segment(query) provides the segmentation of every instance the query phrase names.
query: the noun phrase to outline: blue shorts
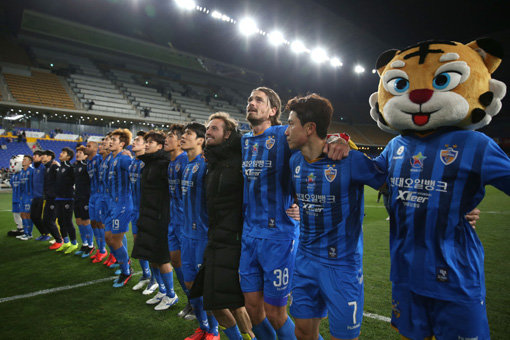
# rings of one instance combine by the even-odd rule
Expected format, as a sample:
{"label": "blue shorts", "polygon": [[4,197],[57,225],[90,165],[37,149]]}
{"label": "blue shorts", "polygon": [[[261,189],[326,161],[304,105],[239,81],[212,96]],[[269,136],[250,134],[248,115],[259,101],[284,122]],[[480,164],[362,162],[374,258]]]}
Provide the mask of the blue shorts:
{"label": "blue shorts", "polygon": [[133,209],[132,212],[131,222],[132,232],[133,235],[136,235],[138,232],[137,222],[139,218],[139,210],[135,209]]}
{"label": "blue shorts", "polygon": [[294,318],[302,319],[323,318],[328,316],[331,335],[337,338],[346,339],[351,339],[359,336],[363,315],[364,298],[363,291],[364,286],[362,268],[349,270],[349,268],[320,263],[318,259],[298,251],[296,258],[296,264],[292,284],[290,312]]}
{"label": "blue shorts", "polygon": [[105,231],[111,231],[111,225],[112,221],[111,212],[111,201],[109,197],[103,197],[101,201],[102,202],[100,210],[101,218],[101,222],[105,227]]}
{"label": "blue shorts", "polygon": [[208,240],[206,239],[191,239],[183,235],[181,240],[182,242],[181,254],[182,268],[185,283],[194,281],[199,269],[203,262],[203,257],[204,253]]}
{"label": "blue shorts", "polygon": [[440,300],[416,294],[409,289],[407,285],[392,285],[392,304],[393,308],[391,324],[398,330],[401,335],[412,339],[429,337],[433,335],[438,339],[476,339],[481,340],[490,339],[490,335],[485,303],[485,300],[469,302]]}
{"label": "blue shorts", "polygon": [[[132,203],[130,200],[125,202],[112,202],[110,209],[110,219],[111,223],[105,224],[105,230],[110,231],[114,234],[124,233],[129,231],[129,225],[132,219]],[[108,224],[110,227],[109,229]]]}
{"label": "blue shorts", "polygon": [[175,226],[170,223],[168,227],[168,241],[169,251],[177,251],[181,250],[181,240],[179,234],[181,229],[179,226]]}
{"label": "blue shorts", "polygon": [[12,202],[12,213],[20,213],[21,211],[21,206],[20,202]]}
{"label": "blue shorts", "polygon": [[95,194],[91,196],[90,195],[89,204],[89,210],[88,208],[90,220],[99,222],[100,220],[100,214],[101,198],[99,195]]}
{"label": "blue shorts", "polygon": [[20,203],[20,212],[23,213],[30,213],[31,207],[32,198],[22,198],[21,202]]}
{"label": "blue shorts", "polygon": [[275,306],[282,306],[286,305],[288,296],[290,292],[291,282],[294,269],[295,257],[297,249],[297,241],[291,240],[275,240],[254,238],[247,236],[243,236],[239,269],[241,290],[244,292],[251,292],[264,291],[264,301]]}

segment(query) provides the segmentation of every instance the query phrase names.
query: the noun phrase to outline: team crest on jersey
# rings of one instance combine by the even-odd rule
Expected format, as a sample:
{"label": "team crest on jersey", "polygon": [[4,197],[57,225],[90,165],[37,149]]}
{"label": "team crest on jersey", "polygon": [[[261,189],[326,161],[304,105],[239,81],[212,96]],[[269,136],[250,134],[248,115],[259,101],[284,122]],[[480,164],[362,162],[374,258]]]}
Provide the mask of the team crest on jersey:
{"label": "team crest on jersey", "polygon": [[420,151],[418,154],[414,155],[410,161],[410,163],[413,169],[417,170],[415,171],[420,171],[422,170],[424,165],[424,160],[428,157],[424,156]]}
{"label": "team crest on jersey", "polygon": [[337,173],[337,168],[336,170],[333,166],[329,166],[328,168],[324,170],[324,174],[327,181],[331,183],[332,182],[333,182],[336,177]]}
{"label": "team crest on jersey", "polygon": [[142,162],[140,165],[140,169],[143,169],[145,165],[146,164]]}
{"label": "team crest on jersey", "polygon": [[257,154],[258,152],[258,143],[255,143],[252,147],[252,154]]}
{"label": "team crest on jersey", "polygon": [[455,150],[447,145],[447,148],[445,149],[440,150],[440,158],[441,162],[445,165],[449,165],[453,163],[456,159],[458,155],[458,151]]}
{"label": "team crest on jersey", "polygon": [[331,246],[329,247],[328,248],[328,257],[331,258],[336,258],[337,256],[337,251],[336,247]]}
{"label": "team crest on jersey", "polygon": [[296,175],[299,174],[300,170],[300,166],[298,165],[297,167],[296,165],[295,172]]}
{"label": "team crest on jersey", "polygon": [[275,142],[274,136],[268,136],[268,137],[265,143],[266,144],[266,148],[269,150],[274,146]]}
{"label": "team crest on jersey", "polygon": [[177,163],[175,166],[175,170],[177,173],[180,169],[180,163]]}
{"label": "team crest on jersey", "polygon": [[118,161],[119,160],[115,160],[113,164],[113,166],[116,166]]}
{"label": "team crest on jersey", "polygon": [[245,141],[245,148],[247,148],[249,144],[249,140],[247,138]]}
{"label": "team crest on jersey", "polygon": [[192,172],[195,173],[197,172],[199,168],[199,164],[198,163],[194,165],[192,169]]}

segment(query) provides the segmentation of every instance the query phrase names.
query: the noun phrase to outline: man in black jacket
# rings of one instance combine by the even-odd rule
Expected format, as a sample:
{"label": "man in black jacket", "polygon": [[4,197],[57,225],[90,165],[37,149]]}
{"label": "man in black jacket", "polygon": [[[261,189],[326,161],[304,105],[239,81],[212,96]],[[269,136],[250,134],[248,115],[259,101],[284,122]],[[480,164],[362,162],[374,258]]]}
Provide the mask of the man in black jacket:
{"label": "man in black jacket", "polygon": [[243,194],[243,176],[241,170],[241,136],[237,129],[237,122],[224,112],[219,112],[210,116],[207,124],[205,156],[207,160],[206,191],[207,211],[209,219],[208,242],[204,255],[203,289],[204,309],[211,310],[221,326],[225,328],[224,332],[231,339],[238,339],[241,335],[248,339],[253,337],[251,322],[244,306],[244,298],[240,288],[238,271],[241,248],[241,241],[243,222],[242,212]]}

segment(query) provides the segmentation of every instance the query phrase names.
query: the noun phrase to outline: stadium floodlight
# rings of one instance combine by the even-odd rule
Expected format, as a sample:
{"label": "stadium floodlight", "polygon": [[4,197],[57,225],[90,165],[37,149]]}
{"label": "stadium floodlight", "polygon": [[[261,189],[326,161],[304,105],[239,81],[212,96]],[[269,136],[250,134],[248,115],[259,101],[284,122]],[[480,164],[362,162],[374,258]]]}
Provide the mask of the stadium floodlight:
{"label": "stadium floodlight", "polygon": [[178,7],[187,10],[192,10],[196,8],[196,4],[195,1],[191,0],[175,0],[176,3]]}
{"label": "stadium floodlight", "polygon": [[250,18],[245,18],[239,21],[239,29],[242,34],[248,36],[252,35],[258,32],[259,30],[254,20]]}
{"label": "stadium floodlight", "polygon": [[333,57],[332,59],[331,57],[330,63],[332,67],[339,67],[343,66],[343,64],[338,57]]}
{"label": "stadium floodlight", "polygon": [[354,72],[358,74],[360,74],[364,72],[365,72],[365,68],[360,65],[356,65],[354,68]]}
{"label": "stadium floodlight", "polygon": [[311,59],[315,62],[320,64],[321,63],[322,63],[329,59],[325,50],[321,48],[315,48],[311,53]]}
{"label": "stadium floodlight", "polygon": [[211,13],[211,16],[216,19],[220,19],[222,18],[222,14],[219,12],[215,10]]}
{"label": "stadium floodlight", "polygon": [[303,52],[306,51],[306,48],[304,44],[299,40],[294,40],[291,45],[291,49],[293,52],[298,54]]}
{"label": "stadium floodlight", "polygon": [[280,31],[274,31],[270,33],[269,32],[268,37],[269,43],[274,46],[278,46],[284,43],[285,41],[285,39],[283,35]]}
{"label": "stadium floodlight", "polygon": [[372,69],[372,73],[374,74],[378,71],[376,69]]}

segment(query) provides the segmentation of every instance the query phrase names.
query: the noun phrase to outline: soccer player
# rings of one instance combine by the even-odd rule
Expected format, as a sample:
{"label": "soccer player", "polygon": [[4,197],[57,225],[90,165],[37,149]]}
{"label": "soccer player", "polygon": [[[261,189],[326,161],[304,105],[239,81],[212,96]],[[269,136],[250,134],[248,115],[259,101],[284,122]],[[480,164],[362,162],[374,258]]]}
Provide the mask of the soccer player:
{"label": "soccer player", "polygon": [[111,205],[109,211],[111,223],[105,222],[105,233],[106,241],[120,266],[121,272],[112,286],[116,288],[125,286],[132,276],[132,268],[130,268],[129,258],[125,233],[129,230],[129,226],[132,216],[132,210],[133,204],[131,194],[131,188],[129,178],[129,167],[131,163],[131,157],[124,154],[121,152],[131,143],[132,135],[128,129],[118,129],[113,131],[111,135],[110,148],[112,156],[108,173],[109,190],[109,194]]}
{"label": "soccer player", "polygon": [[74,209],[75,219],[79,229],[82,240],[82,246],[79,251],[75,251],[75,255],[81,255],[85,253],[89,253],[93,248],[93,231],[90,222],[89,210],[90,188],[90,179],[87,170],[87,156],[85,153],[87,147],[81,145],[76,148],[76,161],[73,165],[75,186]]}
{"label": "soccer player", "polygon": [[[133,214],[131,222],[133,238],[136,244],[136,240],[138,231],[137,223],[139,218],[140,200],[140,184],[142,172],[144,164],[138,157],[145,153],[145,142],[144,137],[147,132],[139,131],[133,141],[132,146],[132,152],[134,152],[135,156],[129,168],[129,175],[131,186],[133,206]],[[157,287],[156,283],[151,281],[152,278],[149,264],[149,261],[140,259],[139,262],[143,272],[139,282],[132,288],[135,291],[143,288],[147,285],[152,286],[147,288]]]}
{"label": "soccer player", "polygon": [[63,240],[55,222],[56,220],[56,205],[55,201],[56,195],[56,180],[60,165],[59,163],[55,161],[55,153],[50,150],[45,150],[41,161],[45,164],[44,191],[44,198],[45,202],[43,216],[43,223],[46,230],[48,230],[54,239],[54,243],[48,248],[51,250],[59,249],[63,244]]}
{"label": "soccer player", "polygon": [[[87,173],[89,177],[90,190],[89,207],[89,214],[92,231],[98,247],[99,249],[101,242],[101,235],[99,231],[100,225],[100,218],[99,213],[101,198],[102,200],[100,189],[99,172],[102,159],[101,155],[98,152],[99,143],[92,141],[87,141],[84,153],[87,155]],[[93,240],[92,240],[82,254],[82,259],[93,255],[94,248]]]}
{"label": "soccer player", "polygon": [[[165,310],[179,301],[174,289],[172,268],[170,264],[170,254],[168,248],[168,226],[170,218],[169,209],[170,211],[167,171],[170,158],[169,153],[163,150],[165,139],[165,134],[157,131],[150,131],[144,136],[145,142],[145,153],[138,158],[145,164],[141,182],[140,215],[138,222],[138,235],[132,255],[136,258],[148,260],[152,266],[154,274],[160,285],[160,292],[146,303],[156,302],[155,310]],[[157,210],[157,214],[152,213]]]}
{"label": "soccer player", "polygon": [[332,339],[357,339],[360,333],[363,311],[363,282],[362,259],[363,247],[362,224],[364,212],[363,194],[364,185],[369,185],[376,189],[380,188],[386,177],[385,173],[378,170],[372,160],[357,151],[352,151],[346,159],[335,161],[327,158],[323,152],[333,109],[330,101],[316,94],[311,94],[304,97],[296,97],[287,102],[287,108],[290,112],[286,134],[290,150],[301,150],[291,157],[290,167],[293,185],[299,204],[301,216],[299,245],[297,250],[295,271],[292,283],[292,295],[293,301],[289,311],[295,318],[296,326],[295,333],[297,338],[314,340],[319,337],[319,326],[321,318],[328,316]]}
{"label": "soccer player", "polygon": [[[187,152],[188,163],[185,167],[181,181],[182,194],[183,198],[184,222],[182,232],[181,258],[184,278],[186,287],[190,289],[202,263],[204,252],[207,242],[208,223],[204,179],[207,168],[203,154],[203,150],[205,139],[205,126],[198,123],[190,123],[185,126],[181,141],[181,149]],[[185,340],[212,339],[219,339],[218,324],[213,315],[207,315],[203,308],[203,300],[201,296],[190,301],[199,324],[194,334]]]}
{"label": "soccer player", "polygon": [[34,240],[41,241],[46,240],[48,232],[44,227],[44,225],[42,221],[42,217],[44,201],[43,197],[44,189],[45,165],[42,163],[43,151],[39,150],[35,150],[33,154],[33,164],[34,168],[33,179],[33,197],[30,210],[30,217],[36,227],[40,231],[40,236]]}
{"label": "soccer player", "polygon": [[74,172],[70,161],[74,156],[74,151],[68,147],[64,147],[59,155],[59,159],[61,163],[56,175],[56,190],[55,188],[56,197],[55,201],[56,205],[56,213],[60,227],[60,232],[63,237],[64,243],[55,251],[64,251],[65,254],[69,254],[75,251],[78,247],[76,236],[76,231],[72,221],[74,201]]}
{"label": "soccer player", "polygon": [[164,150],[170,154],[170,162],[168,168],[168,179],[170,198],[170,214],[171,218],[168,227],[168,242],[171,264],[175,271],[178,280],[182,288],[188,299],[188,303],[184,309],[178,313],[178,316],[188,320],[195,319],[189,299],[189,292],[185,284],[182,268],[181,255],[181,236],[183,225],[184,214],[183,209],[181,182],[182,175],[188,161],[187,154],[181,148],[180,140],[182,136],[184,126],[179,124],[172,124],[166,137],[165,141]]}
{"label": "soccer player", "polygon": [[24,230],[24,234],[20,236],[17,236],[17,238],[25,241],[31,239],[32,237],[33,222],[30,218],[30,211],[33,195],[33,177],[34,169],[32,166],[33,157],[29,155],[24,155],[22,166],[23,168],[20,173],[20,201],[21,213],[20,213]]}

